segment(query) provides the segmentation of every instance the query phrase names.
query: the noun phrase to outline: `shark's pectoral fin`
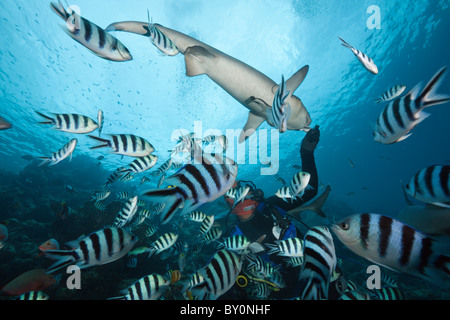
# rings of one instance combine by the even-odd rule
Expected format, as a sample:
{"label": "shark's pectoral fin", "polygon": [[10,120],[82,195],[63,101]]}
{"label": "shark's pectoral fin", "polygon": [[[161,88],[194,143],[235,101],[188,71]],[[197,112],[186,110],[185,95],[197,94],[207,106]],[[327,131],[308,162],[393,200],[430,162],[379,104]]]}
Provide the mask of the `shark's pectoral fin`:
{"label": "shark's pectoral fin", "polygon": [[255,132],[256,130],[265,120],[264,118],[254,114],[255,113],[249,112],[249,114],[247,122],[244,127],[244,128],[241,132],[239,139],[239,143],[243,142]]}
{"label": "shark's pectoral fin", "polygon": [[187,48],[184,54],[185,55],[186,75],[190,77],[196,76],[200,75],[205,74],[205,65],[208,61],[216,57],[205,48],[201,46],[193,46]]}
{"label": "shark's pectoral fin", "polygon": [[[293,95],[294,91],[299,87],[306,77],[308,73],[309,69],[309,65],[307,65],[303,67],[292,76],[286,81],[286,90],[289,91],[289,96]],[[275,94],[278,89],[278,85],[272,88],[273,93]]]}

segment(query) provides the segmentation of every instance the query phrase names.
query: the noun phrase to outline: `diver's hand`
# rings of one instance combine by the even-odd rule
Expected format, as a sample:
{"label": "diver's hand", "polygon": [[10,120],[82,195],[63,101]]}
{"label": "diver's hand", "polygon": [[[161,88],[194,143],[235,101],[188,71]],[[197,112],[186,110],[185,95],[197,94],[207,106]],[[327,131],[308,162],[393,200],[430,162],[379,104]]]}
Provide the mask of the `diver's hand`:
{"label": "diver's hand", "polygon": [[319,126],[317,125],[307,133],[302,142],[301,147],[301,151],[314,151],[320,139],[320,133]]}

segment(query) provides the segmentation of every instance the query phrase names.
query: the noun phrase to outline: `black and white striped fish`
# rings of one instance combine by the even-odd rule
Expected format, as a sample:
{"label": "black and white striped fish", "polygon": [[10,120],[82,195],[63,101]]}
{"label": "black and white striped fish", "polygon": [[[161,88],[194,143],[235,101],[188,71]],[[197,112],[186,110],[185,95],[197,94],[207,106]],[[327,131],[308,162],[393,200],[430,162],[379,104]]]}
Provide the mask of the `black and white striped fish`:
{"label": "black and white striped fish", "polygon": [[339,37],[339,38],[342,42],[341,44],[345,47],[351,49],[351,50],[357,58],[368,71],[376,75],[378,74],[378,67],[377,67],[372,59],[362,52],[358,50],[346,42],[346,41]]}
{"label": "black and white striped fish", "polygon": [[277,272],[281,265],[276,266],[272,266],[271,262],[266,261],[260,256],[262,255],[260,255],[248,254],[243,256],[248,260],[248,263],[246,269],[255,276],[258,277],[265,278],[269,278],[276,272]]}
{"label": "black and white striped fish", "polygon": [[103,201],[96,201],[94,205],[95,207],[101,211],[105,211],[106,209],[106,204],[103,203]]}
{"label": "black and white striped fish", "polygon": [[132,60],[132,56],[129,51],[117,38],[106,32],[106,31],[90,21],[82,17],[78,14],[69,6],[69,13],[58,0],[58,4],[50,3],[50,5],[54,12],[65,21],[65,27],[62,26],[63,30],[73,39],[90,50],[97,55],[102,58],[113,61],[127,61]]}
{"label": "black and white striped fish", "polygon": [[217,249],[226,249],[235,252],[239,254],[246,254],[250,252],[260,252],[265,250],[260,243],[261,239],[259,239],[255,242],[251,242],[248,238],[243,235],[234,235],[225,238],[218,243]]}
{"label": "black and white striped fish", "polygon": [[303,257],[303,241],[297,237],[293,237],[283,240],[276,240],[274,244],[265,244],[269,249],[268,254],[276,254],[280,256],[287,257]]}
{"label": "black and white striped fish", "polygon": [[275,195],[280,198],[284,200],[285,202],[289,202],[288,201],[287,199],[291,199],[292,197],[291,190],[289,186],[284,186],[276,191]]}
{"label": "black and white striped fish", "polygon": [[405,85],[396,85],[381,95],[381,97],[374,101],[377,103],[377,104],[381,102],[387,102],[396,98],[397,98],[405,91],[406,87]]}
{"label": "black and white striped fish", "polygon": [[241,252],[246,250],[251,243],[248,239],[248,238],[243,235],[234,235],[225,238],[218,244],[217,249],[225,249],[237,252]]}
{"label": "black and white striped fish", "polygon": [[411,135],[410,131],[420,123],[426,119],[430,114],[424,112],[423,109],[431,106],[445,103],[450,101],[450,96],[437,94],[436,91],[442,81],[446,70],[446,66],[437,72],[421,92],[419,85],[415,87],[407,94],[391,102],[384,108],[377,121],[375,129],[373,133],[374,141],[386,144],[391,144],[405,140]]}
{"label": "black and white striped fish", "polygon": [[111,193],[111,191],[105,189],[92,195],[91,200],[92,202],[93,200],[100,201],[105,200]]}
{"label": "black and white striped fish", "polygon": [[261,299],[266,300],[271,292],[272,292],[266,282],[256,282],[255,281],[254,286],[250,293],[251,293],[251,295],[258,299]]}
{"label": "black and white striped fish", "polygon": [[301,257],[292,257],[288,259],[287,258],[286,265],[288,267],[294,267],[292,268],[298,267],[303,265],[304,260],[304,256],[299,256]]}
{"label": "black and white striped fish", "polygon": [[235,199],[237,191],[237,189],[235,188],[230,188],[225,194],[226,196],[231,198],[234,199]]}
{"label": "black and white striped fish", "polygon": [[132,175],[129,172],[125,173],[121,178],[120,176],[120,181],[124,182],[129,181],[133,179],[134,179],[134,175]]}
{"label": "black and white striped fish", "polygon": [[204,278],[204,281],[196,285],[191,287],[190,292],[200,300],[215,300],[228,291],[234,284],[241,271],[242,265],[242,261],[241,256],[233,252],[224,249],[215,253],[208,265],[207,265],[199,271],[200,275]]}
{"label": "black and white striped fish", "polygon": [[137,205],[138,197],[136,196],[134,197],[129,199],[126,203],[124,207],[117,213],[116,218],[113,224],[113,228],[114,227],[120,228],[123,227],[129,222],[132,220],[137,210]]}
{"label": "black and white striped fish", "polygon": [[398,286],[396,279],[393,278],[389,275],[385,273],[387,272],[383,272],[381,276],[381,280],[383,284],[384,285],[388,287],[392,287],[397,288]]}
{"label": "black and white striped fish", "polygon": [[434,250],[435,243],[432,238],[393,218],[378,214],[372,213],[364,213],[352,215],[332,225],[332,230],[343,244],[352,251],[358,255],[372,262],[396,271],[406,273],[437,284],[442,285],[450,279],[450,256],[444,255],[437,252]]}
{"label": "black and white striped fish", "polygon": [[286,84],[284,80],[284,76],[282,76],[282,80],[275,94],[272,106],[270,109],[267,109],[267,114],[268,122],[274,127],[278,129],[282,133],[287,130],[287,123],[291,113],[291,108],[290,104],[284,102],[290,96],[290,92],[286,90]]}
{"label": "black and white striped fish", "polygon": [[166,55],[170,56],[174,56],[178,54],[180,52],[179,51],[175,44],[163,33],[159,30],[155,24],[151,23],[150,18],[149,11],[148,14],[148,26],[150,41],[162,52]]}
{"label": "black and white striped fish", "polygon": [[373,289],[371,290],[376,296],[378,300],[406,300],[405,294],[398,288],[392,287],[386,287],[378,289]]}
{"label": "black and white striped fish", "polygon": [[103,188],[107,188],[111,185],[117,181],[122,177],[124,176],[125,172],[122,171],[122,167],[121,167],[117,169],[108,177],[108,178],[103,187]]}
{"label": "black and white striped fish", "polygon": [[328,290],[331,277],[336,265],[336,256],[334,244],[332,236],[328,228],[321,226],[310,228],[304,238],[304,261],[300,275],[300,279],[306,281],[307,283],[302,294],[302,300],[315,300],[328,299]]}
{"label": "black and white striped fish", "polygon": [[59,150],[51,155],[50,157],[38,157],[43,160],[39,166],[41,166],[45,164],[50,163],[50,166],[56,165],[56,164],[70,156],[70,161],[72,157],[72,154],[78,142],[78,140],[76,139],[72,139]]}
{"label": "black and white striped fish", "polygon": [[166,183],[175,187],[172,188],[158,189],[144,192],[143,196],[149,197],[152,202],[166,203],[161,216],[161,220],[163,224],[167,223],[182,205],[181,215],[195,210],[201,205],[215,200],[224,194],[234,184],[238,170],[237,164],[229,158],[221,159],[214,158],[213,161],[204,157],[199,160],[195,160],[193,164],[191,163],[186,165],[175,174],[166,179]]}
{"label": "black and white striped fish", "polygon": [[429,167],[428,167],[421,170],[412,178],[405,188],[406,192],[412,197],[420,201],[438,206],[450,208],[450,165],[434,165]]}
{"label": "black and white striped fish", "polygon": [[89,135],[88,136],[98,141],[102,142],[102,144],[94,147],[90,147],[90,149],[95,149],[99,148],[108,147],[112,148],[112,153],[117,154],[135,157],[144,157],[149,155],[155,150],[151,143],[143,138],[130,134],[110,134],[110,139],[105,139]]}
{"label": "black and white striped fish", "polygon": [[146,237],[150,237],[154,234],[155,234],[158,229],[158,227],[154,225],[146,229],[145,234]]}
{"label": "black and white striped fish", "polygon": [[45,293],[41,291],[31,291],[22,294],[15,299],[18,300],[49,300],[49,296]]}
{"label": "black and white striped fish", "polygon": [[205,142],[209,144],[212,144],[217,142],[222,148],[223,152],[224,151],[227,149],[228,145],[228,140],[226,136],[227,135],[210,135],[203,138],[203,142]]}
{"label": "black and white striped fish", "polygon": [[166,174],[163,174],[160,178],[157,184],[157,188],[160,188],[164,181],[166,176]]}
{"label": "black and white striped fish", "polygon": [[211,228],[214,223],[214,215],[208,215],[210,216],[206,216],[202,221],[200,227],[200,235],[203,235],[207,233]]}
{"label": "black and white striped fish", "polygon": [[245,198],[250,190],[250,186],[242,186],[236,190],[235,196],[235,200],[232,208],[233,208],[237,205],[245,200]]}
{"label": "black and white striped fish", "polygon": [[128,199],[129,197],[129,193],[126,191],[122,192],[119,192],[116,194],[118,199]]}
{"label": "black and white striped fish", "polygon": [[122,179],[132,173],[140,173],[148,170],[152,168],[156,163],[158,159],[158,157],[154,155],[151,154],[143,157],[139,157],[133,161],[127,166],[126,167],[122,167],[121,172],[125,172],[125,176]]}
{"label": "black and white striped fish", "polygon": [[110,227],[92,233],[86,237],[69,242],[68,245],[74,249],[70,250],[45,250],[44,255],[52,259],[58,260],[47,269],[47,273],[51,273],[72,264],[79,266],[81,268],[85,268],[109,263],[121,258],[129,252],[138,240],[138,238],[129,232],[121,228]]}
{"label": "black and white striped fish", "polygon": [[160,203],[155,205],[152,207],[152,214],[157,215],[161,213],[164,208],[166,204],[164,203]]}
{"label": "black and white striped fish", "polygon": [[171,232],[167,233],[166,233],[159,237],[156,241],[152,243],[148,250],[149,254],[148,257],[150,257],[154,254],[158,254],[163,251],[168,249],[173,245],[174,245],[178,238],[178,234],[177,234]]}
{"label": "black and white striped fish", "polygon": [[98,112],[98,129],[99,137],[100,137],[103,127],[104,121],[104,117],[103,112],[104,111],[100,110]]}
{"label": "black and white striped fish", "polygon": [[208,232],[204,234],[201,240],[201,243],[204,245],[208,244],[220,238],[223,232],[221,228],[213,227],[208,231]]}
{"label": "black and white striped fish", "polygon": [[206,214],[204,212],[198,211],[194,211],[190,213],[185,215],[185,218],[190,220],[191,221],[197,222],[201,222],[206,218]]}
{"label": "black and white striped fish", "polygon": [[54,129],[65,132],[77,134],[83,134],[92,132],[98,128],[98,124],[92,119],[86,116],[77,114],[53,114],[54,118],[45,115],[37,111],[36,112],[37,114],[46,119],[46,121],[39,122],[39,124],[50,124],[54,125]]}
{"label": "black and white striped fish", "polygon": [[307,187],[308,187],[311,176],[308,172],[301,171],[294,175],[294,176],[291,181],[290,185],[291,197],[291,201],[293,201],[298,197],[302,198],[304,194]]}
{"label": "black and white striped fish", "polygon": [[340,300],[370,300],[370,296],[369,295],[358,290],[349,290],[345,292],[337,299]]}
{"label": "black and white striped fish", "polygon": [[164,173],[169,170],[172,164],[172,158],[170,158],[167,160],[159,167],[154,171],[151,172],[151,175],[154,176],[158,176]]}
{"label": "black and white striped fish", "polygon": [[137,281],[132,285],[126,289],[121,292],[125,295],[123,296],[110,298],[107,300],[155,300],[161,297],[169,287],[171,281],[158,274],[154,273],[143,277]]}

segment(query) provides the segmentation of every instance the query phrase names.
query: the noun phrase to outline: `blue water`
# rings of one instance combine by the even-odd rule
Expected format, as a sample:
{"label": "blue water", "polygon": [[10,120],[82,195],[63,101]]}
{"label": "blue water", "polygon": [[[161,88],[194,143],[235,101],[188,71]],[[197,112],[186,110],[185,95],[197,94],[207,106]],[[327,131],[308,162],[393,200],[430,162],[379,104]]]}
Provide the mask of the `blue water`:
{"label": "blue water", "polygon": [[[103,28],[115,21],[133,20],[146,21],[148,8],[153,21],[196,38],[256,68],[278,83],[282,74],[288,77],[307,64],[311,67],[307,78],[295,93],[303,102],[312,117],[312,125],[321,125],[321,139],[315,154],[321,184],[333,187],[326,207],[328,216],[343,217],[353,213],[372,212],[394,216],[406,205],[402,192],[400,181],[406,182],[420,169],[435,164],[450,164],[450,104],[438,105],[426,110],[432,115],[413,130],[410,138],[390,146],[373,142],[372,133],[373,127],[384,105],[376,105],[373,101],[389,88],[400,83],[411,89],[419,82],[425,83],[442,67],[450,64],[450,6],[448,1],[370,1],[356,0],[334,1],[327,0],[307,1],[216,0],[180,1],[96,1],[78,0],[75,4],[81,8],[81,14]],[[102,109],[105,115],[104,133],[130,133],[147,138],[154,146],[161,165],[169,157],[168,151],[175,145],[170,136],[178,129],[194,130],[194,121],[202,121],[203,129],[212,128],[220,130],[243,128],[249,112],[206,76],[186,78],[183,55],[168,57],[161,54],[146,38],[126,33],[114,33],[133,54],[133,61],[117,63],[99,58],[66,35],[58,25],[63,23],[52,11],[46,1],[24,1],[4,0],[0,4],[0,115],[12,123],[14,128],[0,132],[0,168],[6,176],[19,176],[33,180],[33,170],[22,155],[46,156],[57,150],[75,135],[54,130],[36,123],[41,120],[34,111],[46,113],[78,113],[96,119],[98,109]],[[105,149],[89,150],[96,142],[83,135],[76,135],[79,141],[72,162],[65,160],[55,168],[59,174],[49,173],[49,189],[39,190],[40,181],[34,181],[33,197],[49,197],[48,191],[56,201],[69,200],[63,189],[65,183],[87,192],[76,200],[77,206],[90,199],[89,193],[99,189],[107,177],[119,166],[132,162],[132,158],[111,154]],[[297,170],[291,164],[299,164],[299,144],[306,133],[289,131],[280,135],[280,174],[287,182]],[[252,180],[269,196],[281,186],[274,177],[260,175],[261,164],[245,163],[239,166],[239,179]],[[374,59],[379,69],[379,75],[372,75],[359,63],[351,51],[341,46],[339,36]],[[381,8],[381,29],[368,29],[367,22],[370,16],[366,11],[371,4]],[[450,79],[447,75],[438,92],[450,94]],[[101,155],[106,156],[99,166],[96,159]],[[264,124],[260,129],[270,129],[270,125]],[[26,167],[28,177],[22,176]]]}

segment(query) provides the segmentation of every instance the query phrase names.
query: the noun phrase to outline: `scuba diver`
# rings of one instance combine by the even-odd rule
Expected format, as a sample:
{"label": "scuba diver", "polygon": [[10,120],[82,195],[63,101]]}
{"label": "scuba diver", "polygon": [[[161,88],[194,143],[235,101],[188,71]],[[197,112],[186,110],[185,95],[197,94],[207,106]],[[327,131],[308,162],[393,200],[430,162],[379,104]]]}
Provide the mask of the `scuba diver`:
{"label": "scuba diver", "polygon": [[[245,181],[237,181],[234,187],[250,186],[250,190],[243,201],[234,206],[234,199],[225,195],[225,200],[230,207],[230,211],[238,222],[224,232],[225,236],[243,235],[251,242],[259,242],[262,244],[267,244],[272,243],[277,240],[283,240],[295,237],[303,239],[303,236],[297,228],[290,220],[286,214],[290,210],[297,208],[315,197],[318,192],[318,177],[314,154],[315,150],[320,138],[320,134],[319,125],[308,132],[302,141],[300,148],[301,165],[302,171],[310,173],[309,188],[306,188],[305,192],[301,198],[296,198],[296,200],[287,202],[275,195],[265,198],[263,191],[255,186],[253,182]],[[276,291],[270,297],[283,298],[293,298],[298,296],[299,292],[297,287],[298,279],[298,272],[289,272],[283,267],[284,261],[281,257],[275,254],[269,255],[266,251],[255,254],[261,257],[264,261],[268,261],[280,271],[285,281],[286,287]],[[226,294],[228,299],[249,299],[247,290],[239,290],[245,287],[248,279],[244,279],[244,283],[233,287],[236,290],[230,290],[230,295]]]}

